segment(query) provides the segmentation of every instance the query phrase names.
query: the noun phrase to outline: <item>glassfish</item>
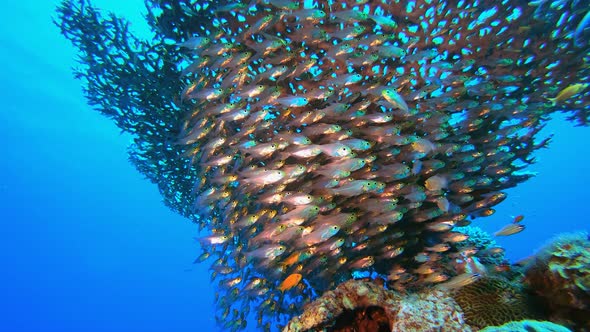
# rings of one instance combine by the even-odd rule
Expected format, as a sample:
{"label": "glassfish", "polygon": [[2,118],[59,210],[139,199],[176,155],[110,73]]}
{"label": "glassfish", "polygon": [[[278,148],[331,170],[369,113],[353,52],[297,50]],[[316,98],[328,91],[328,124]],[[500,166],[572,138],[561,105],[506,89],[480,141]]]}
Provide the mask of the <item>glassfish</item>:
{"label": "glassfish", "polygon": [[521,224],[512,223],[503,227],[499,230],[494,233],[495,236],[508,236],[522,232],[525,228],[525,226]]}

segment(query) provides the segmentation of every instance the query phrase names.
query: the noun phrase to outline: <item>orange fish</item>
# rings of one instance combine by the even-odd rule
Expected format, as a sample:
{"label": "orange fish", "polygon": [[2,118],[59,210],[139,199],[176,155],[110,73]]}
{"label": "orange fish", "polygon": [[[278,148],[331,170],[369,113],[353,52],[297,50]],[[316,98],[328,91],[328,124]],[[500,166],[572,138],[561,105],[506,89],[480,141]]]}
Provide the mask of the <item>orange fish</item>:
{"label": "orange fish", "polygon": [[505,226],[498,231],[493,234],[496,236],[507,236],[515,234],[520,232],[524,230],[525,226],[521,224],[516,224],[512,223]]}
{"label": "orange fish", "polygon": [[282,281],[278,288],[279,290],[284,292],[285,291],[290,289],[298,285],[302,278],[302,275],[298,273],[294,273],[292,274],[291,274],[286,278]]}
{"label": "orange fish", "polygon": [[514,223],[518,223],[524,219],[524,215],[518,215],[514,217],[513,222]]}
{"label": "orange fish", "polygon": [[289,266],[294,264],[297,262],[298,262],[300,254],[299,252],[295,252],[292,254],[283,261],[283,263],[285,266]]}

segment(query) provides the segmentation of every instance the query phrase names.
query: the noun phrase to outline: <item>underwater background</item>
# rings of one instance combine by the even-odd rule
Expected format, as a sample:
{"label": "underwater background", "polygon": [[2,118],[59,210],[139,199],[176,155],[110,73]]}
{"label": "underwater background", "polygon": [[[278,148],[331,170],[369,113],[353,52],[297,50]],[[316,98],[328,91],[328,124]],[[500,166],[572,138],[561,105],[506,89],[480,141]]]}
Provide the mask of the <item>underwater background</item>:
{"label": "underwater background", "polygon": [[[127,160],[128,134],[121,134],[114,124],[87,105],[78,81],[74,79],[71,70],[76,52],[51,21],[57,1],[25,1],[4,3],[0,15],[0,103],[0,260],[0,331],[216,331],[213,300],[215,289],[209,280],[207,264],[191,264],[200,252],[198,243],[192,238],[198,237],[197,227],[164,206],[156,186],[143,178]],[[590,128],[576,127],[558,114],[541,133],[540,138],[555,133],[549,148],[536,151],[537,163],[527,169],[539,173],[536,177],[507,191],[509,197],[497,207],[494,216],[476,219],[473,224],[493,233],[518,215],[524,215],[525,231],[509,237],[496,238],[511,262],[526,257],[556,233],[580,230],[590,231],[588,212],[588,192],[590,185]],[[140,14],[146,10],[141,0],[111,1],[93,1],[97,7],[110,10],[133,21],[132,31],[141,33],[146,28]],[[251,323],[247,331],[257,330]]]}

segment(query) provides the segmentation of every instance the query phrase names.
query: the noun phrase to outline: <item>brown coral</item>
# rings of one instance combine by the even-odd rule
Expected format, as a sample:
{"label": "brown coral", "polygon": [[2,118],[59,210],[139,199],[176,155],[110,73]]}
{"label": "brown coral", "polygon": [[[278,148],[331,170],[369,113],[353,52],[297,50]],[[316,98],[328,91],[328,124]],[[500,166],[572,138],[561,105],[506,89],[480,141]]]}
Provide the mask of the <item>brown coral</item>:
{"label": "brown coral", "polygon": [[322,297],[306,306],[303,314],[292,319],[283,331],[287,332],[302,331],[332,331],[336,332],[355,331],[384,331],[401,332],[406,331],[425,332],[429,331],[468,332],[473,331],[464,322],[460,308],[453,299],[441,291],[431,290],[409,295],[402,295],[394,291],[386,290],[380,285],[372,281],[350,280],[338,286],[335,290],[326,292]]}
{"label": "brown coral", "polygon": [[485,277],[469,285],[463,287],[457,290],[453,293],[453,297],[460,306],[464,313],[466,322],[473,327],[482,328],[487,326],[500,325],[512,321],[516,321],[531,318],[536,318],[539,314],[533,309],[532,299],[521,286],[516,285],[501,277]]}

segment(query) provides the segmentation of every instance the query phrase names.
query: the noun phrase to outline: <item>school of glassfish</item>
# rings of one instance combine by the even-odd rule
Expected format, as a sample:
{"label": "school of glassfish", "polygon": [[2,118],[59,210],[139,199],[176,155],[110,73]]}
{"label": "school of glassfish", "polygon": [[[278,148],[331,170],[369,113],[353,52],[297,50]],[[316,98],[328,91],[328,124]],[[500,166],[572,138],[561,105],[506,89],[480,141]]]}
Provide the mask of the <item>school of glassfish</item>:
{"label": "school of glassfish", "polygon": [[[538,149],[530,139],[538,129],[539,115],[527,113],[527,105],[522,98],[527,87],[518,86],[524,77],[510,74],[493,76],[492,69],[522,67],[534,56],[501,56],[515,40],[493,50],[498,55],[485,57],[485,64],[479,67],[472,47],[459,53],[449,49],[449,42],[489,38],[503,29],[494,6],[488,10],[488,17],[472,3],[459,2],[456,9],[444,4],[408,2],[404,13],[422,20],[422,27],[408,23],[404,28],[389,14],[404,11],[404,3],[372,7],[353,3],[325,3],[306,8],[296,1],[271,1],[214,8],[219,15],[217,32],[207,31],[180,44],[196,59],[183,72],[194,79],[183,93],[183,99],[191,100],[195,109],[186,120],[178,141],[192,143],[189,155],[205,180],[198,184],[194,209],[198,214],[204,205],[209,207],[201,220],[212,220],[214,236],[201,239],[206,246],[234,241],[219,251],[215,245],[205,251],[219,258],[214,265],[228,265],[233,258],[237,268],[224,276],[214,276],[247,298],[231,320],[241,317],[247,303],[261,294],[266,298],[258,312],[260,324],[265,313],[290,312],[309,296],[310,290],[323,291],[350,277],[354,270],[375,271],[387,276],[396,288],[408,283],[439,283],[450,277],[437,272],[441,253],[460,257],[463,252],[449,253],[453,243],[465,240],[465,235],[451,231],[454,226],[468,224],[467,215],[484,216],[494,213],[491,207],[506,198],[500,191],[528,177],[515,172],[531,161],[521,151]],[[587,83],[575,83],[561,90],[554,98],[543,97],[555,105],[566,101],[587,89]],[[220,318],[223,322],[237,299],[228,288],[228,294],[217,299],[225,309]],[[463,284],[475,280],[476,273],[463,273],[441,285]],[[494,234],[498,236],[516,234],[525,228],[514,222]],[[225,141],[210,147],[195,144],[194,138],[206,143],[208,139]],[[291,308],[282,308],[284,292],[290,291]],[[406,267],[399,271],[387,270],[393,263]],[[439,24],[453,17],[456,26]],[[258,287],[251,287],[248,280],[254,280]],[[471,26],[459,27],[465,19]]]}
{"label": "school of glassfish", "polygon": [[[178,70],[185,88],[174,101],[181,117],[174,135],[166,138],[165,151],[179,151],[175,160],[158,161],[152,157],[153,164],[181,163],[173,168],[176,181],[190,181],[190,190],[179,190],[169,205],[189,216],[212,235],[199,238],[203,252],[196,261],[211,260],[212,279],[220,287],[216,297],[220,327],[229,330],[242,330],[252,307],[259,326],[268,331],[300,311],[308,300],[361,272],[385,277],[388,287],[401,290],[423,287],[453,288],[468,284],[489,270],[478,261],[478,256],[499,253],[501,248],[457,248],[468,236],[459,230],[473,219],[494,214],[494,206],[506,199],[505,190],[533,176],[523,170],[535,160],[530,153],[545,146],[550,138],[536,137],[551,112],[566,108],[574,111],[570,119],[587,125],[590,98],[588,56],[588,9],[575,0],[541,0],[534,2],[478,0],[454,1],[317,1],[257,0],[229,3],[201,2],[159,3],[160,10],[174,12],[179,17],[199,17],[203,23],[185,31],[177,31],[176,50],[183,55]],[[494,234],[498,236],[515,234],[523,230],[522,215]],[[163,144],[153,144],[142,148],[157,149]]]}

